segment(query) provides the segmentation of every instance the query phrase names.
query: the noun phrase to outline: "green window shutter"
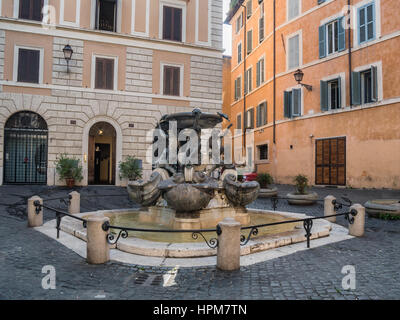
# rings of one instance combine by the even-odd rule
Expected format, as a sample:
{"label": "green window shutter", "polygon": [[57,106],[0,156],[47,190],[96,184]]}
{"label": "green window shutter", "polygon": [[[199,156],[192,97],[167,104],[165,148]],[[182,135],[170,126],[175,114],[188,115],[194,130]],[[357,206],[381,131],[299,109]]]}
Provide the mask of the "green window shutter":
{"label": "green window shutter", "polygon": [[264,125],[267,124],[267,102],[266,102],[264,103],[263,104],[263,120],[262,124]]}
{"label": "green window shutter", "polygon": [[377,74],[377,68],[376,66],[372,66],[371,69],[371,85],[372,101],[376,102],[377,100],[378,102],[378,91]]}
{"label": "green window shutter", "polygon": [[261,75],[260,72],[260,62],[261,61],[257,62],[256,69],[256,87],[259,87],[261,82],[260,79]]}
{"label": "green window shutter", "polygon": [[284,91],[284,117],[287,118],[291,118],[292,116],[291,112],[292,92],[290,92]]}
{"label": "green window shutter", "polygon": [[352,101],[354,105],[360,105],[361,103],[361,74],[358,72],[352,72],[352,80],[351,78],[352,84]]}
{"label": "green window shutter", "polygon": [[253,107],[250,111],[250,128],[254,128],[254,109]]}
{"label": "green window shutter", "polygon": [[293,98],[293,115],[296,116],[300,116],[301,114],[301,89],[293,89],[292,100]]}
{"label": "green window shutter", "polygon": [[338,77],[338,81],[337,79],[338,83],[338,108],[342,108],[342,94],[341,89],[342,91],[341,84],[341,77]]}
{"label": "green window shutter", "polygon": [[346,42],[345,44],[346,38],[344,26],[344,17],[342,17],[338,19],[338,51],[344,51],[346,48]]}
{"label": "green window shutter", "polygon": [[247,94],[248,90],[247,92],[248,84],[248,72],[246,71],[244,75],[244,94]]}
{"label": "green window shutter", "polygon": [[327,111],[328,109],[328,83],[325,81],[320,81],[320,86],[321,94],[320,92],[321,100],[321,111]]}
{"label": "green window shutter", "polygon": [[256,127],[260,127],[261,125],[261,105],[258,105],[256,111]]}
{"label": "green window shutter", "polygon": [[237,79],[235,79],[234,84],[234,99],[237,100]]}
{"label": "green window shutter", "polygon": [[325,25],[319,27],[319,58],[324,58],[326,55],[326,29]]}

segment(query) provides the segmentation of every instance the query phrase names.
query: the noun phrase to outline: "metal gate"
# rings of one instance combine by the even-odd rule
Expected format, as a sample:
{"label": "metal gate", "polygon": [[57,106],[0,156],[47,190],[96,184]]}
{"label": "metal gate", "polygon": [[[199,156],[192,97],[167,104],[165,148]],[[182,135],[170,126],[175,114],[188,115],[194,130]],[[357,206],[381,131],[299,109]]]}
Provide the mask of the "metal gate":
{"label": "metal gate", "polygon": [[7,122],[5,127],[4,142],[4,183],[9,184],[47,184],[47,165],[48,143],[48,134],[47,125],[43,118],[36,113],[23,111],[13,115]]}

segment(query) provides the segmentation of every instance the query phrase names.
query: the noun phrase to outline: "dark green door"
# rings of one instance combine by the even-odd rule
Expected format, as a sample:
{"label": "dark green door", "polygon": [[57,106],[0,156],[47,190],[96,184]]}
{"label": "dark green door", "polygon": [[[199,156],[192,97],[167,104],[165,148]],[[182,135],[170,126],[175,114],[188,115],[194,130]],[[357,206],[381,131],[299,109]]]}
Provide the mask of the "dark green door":
{"label": "dark green door", "polygon": [[4,142],[4,184],[47,184],[47,165],[48,143],[48,134],[47,125],[42,117],[35,113],[23,111],[13,115],[7,122],[5,127]]}

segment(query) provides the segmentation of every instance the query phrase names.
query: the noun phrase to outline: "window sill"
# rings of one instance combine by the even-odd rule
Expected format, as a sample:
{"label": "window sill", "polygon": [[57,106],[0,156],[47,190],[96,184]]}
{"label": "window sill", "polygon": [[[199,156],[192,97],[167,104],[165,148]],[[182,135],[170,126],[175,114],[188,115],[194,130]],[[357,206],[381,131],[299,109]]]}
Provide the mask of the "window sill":
{"label": "window sill", "polygon": [[270,164],[270,160],[268,159],[266,160],[255,160],[255,164]]}

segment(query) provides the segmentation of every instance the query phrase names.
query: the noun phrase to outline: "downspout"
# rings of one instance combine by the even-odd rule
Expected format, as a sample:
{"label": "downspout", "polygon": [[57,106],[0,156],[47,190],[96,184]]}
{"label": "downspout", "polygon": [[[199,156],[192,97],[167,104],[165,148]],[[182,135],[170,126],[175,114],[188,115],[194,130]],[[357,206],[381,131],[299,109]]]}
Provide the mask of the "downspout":
{"label": "downspout", "polygon": [[276,144],[276,0],[274,0],[273,3],[273,143]]}
{"label": "downspout", "polygon": [[[246,40],[247,34],[247,27],[246,29],[247,23],[247,8],[242,3],[241,5],[244,9],[244,13],[243,17],[244,23],[244,36],[243,57],[243,63],[244,67],[243,82],[244,85],[245,84],[246,70],[246,66],[247,48],[247,44]],[[242,128],[243,134],[243,149],[242,147],[243,156],[246,155],[246,126],[245,128],[246,122],[246,117],[245,119],[246,111],[246,91],[243,84],[243,93],[244,93],[243,98],[243,130]]]}
{"label": "downspout", "polygon": [[348,50],[349,54],[348,54],[349,74],[349,86],[350,94],[349,92],[350,102],[350,107],[351,109],[353,105],[352,92],[353,92],[352,87],[352,57],[351,38],[351,12],[350,8],[351,4],[351,0],[348,0],[348,12],[347,10],[348,16],[347,26],[348,28]]}

